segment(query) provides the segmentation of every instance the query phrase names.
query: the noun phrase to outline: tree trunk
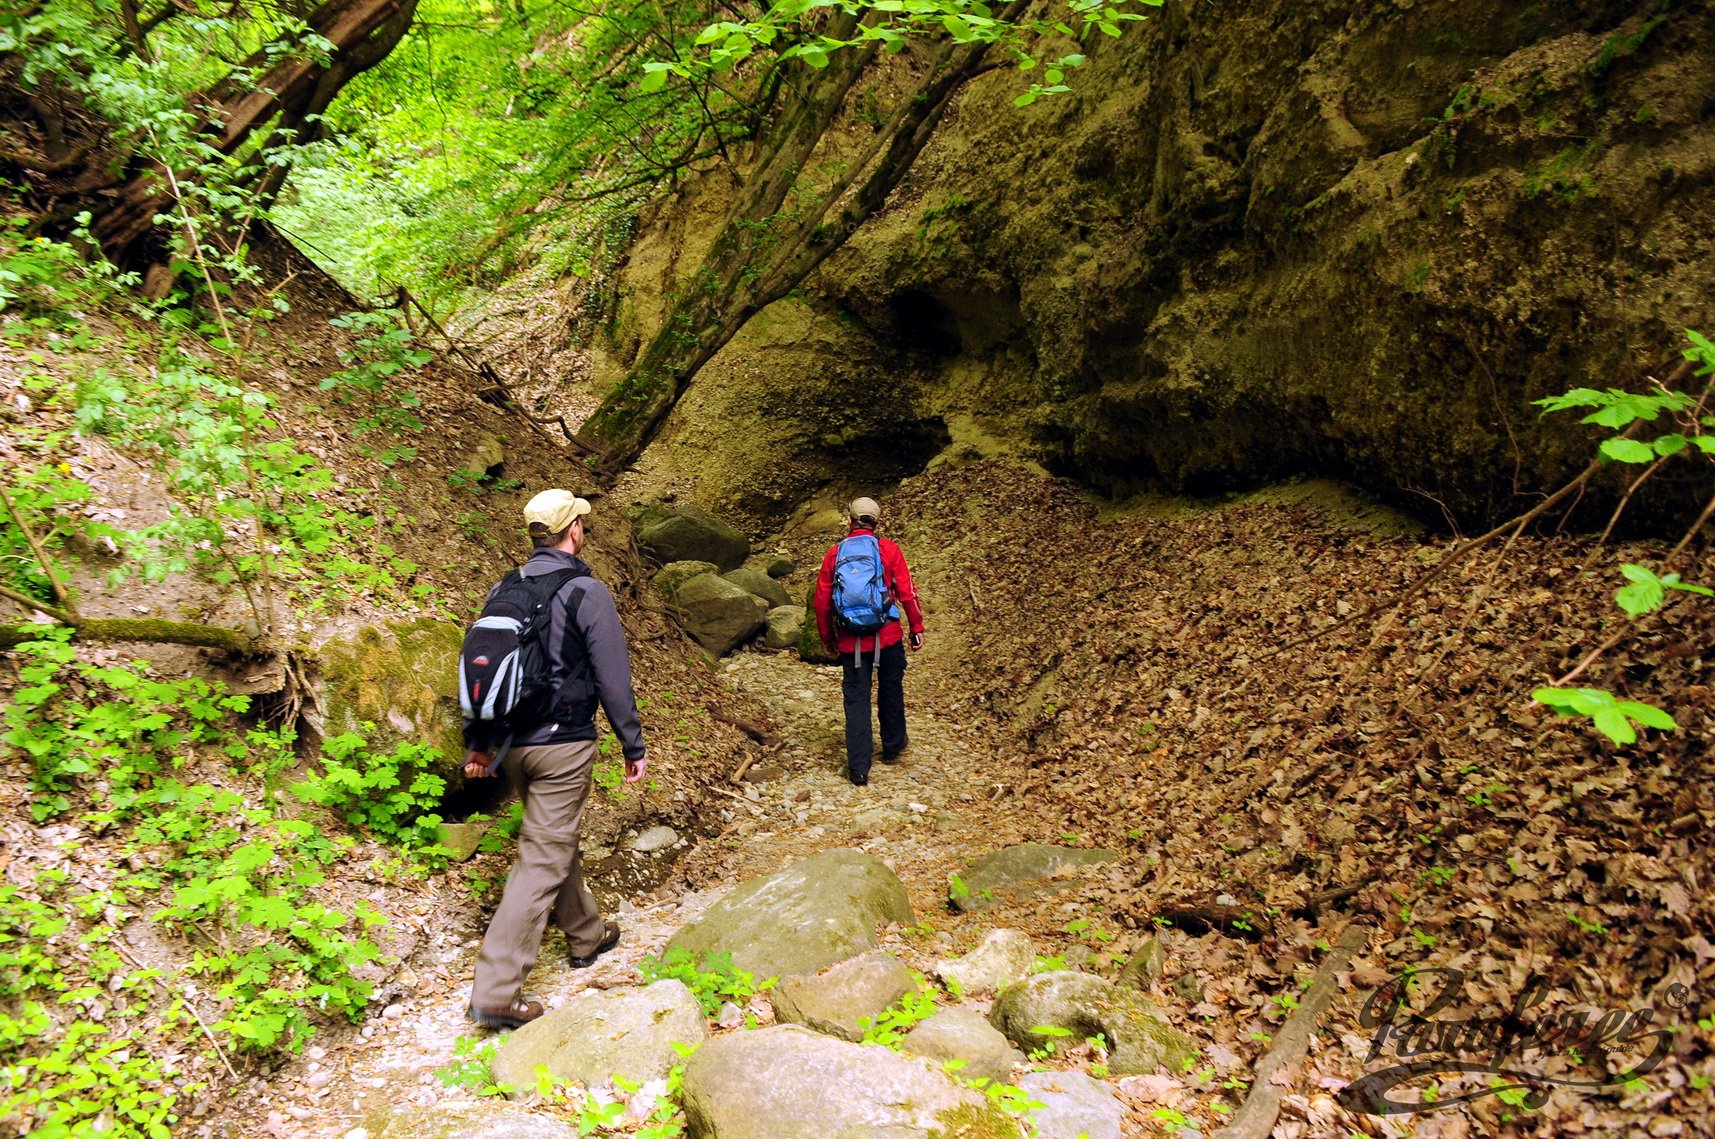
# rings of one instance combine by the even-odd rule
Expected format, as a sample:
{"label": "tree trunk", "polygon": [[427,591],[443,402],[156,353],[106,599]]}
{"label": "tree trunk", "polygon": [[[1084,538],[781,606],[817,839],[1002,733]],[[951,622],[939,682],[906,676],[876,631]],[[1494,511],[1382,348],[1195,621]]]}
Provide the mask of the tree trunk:
{"label": "tree trunk", "polygon": [[[234,71],[255,77],[245,81],[227,79],[187,100],[201,118],[209,145],[223,154],[233,154],[259,128],[280,114],[300,128],[305,117],[325,109],[346,81],[384,59],[411,25],[419,0],[329,0],[308,16],[309,29],[335,45],[326,65],[315,54],[294,52],[271,60],[266,50],[259,50]],[[123,266],[151,261],[145,250],[158,214],[170,212],[175,203],[164,168],[152,162],[133,172],[112,201],[96,213],[90,230],[109,259]]]}
{"label": "tree trunk", "polygon": [[[600,471],[609,480],[634,461],[658,430],[696,372],[723,347],[756,312],[787,295],[879,209],[908,172],[961,88],[985,69],[986,45],[942,42],[915,94],[906,98],[866,152],[798,218],[787,220],[779,212],[820,138],[830,125],[874,51],[835,53],[833,66],[790,88],[796,91],[712,247],[628,375],[605,397],[579,434],[605,452]],[[1001,17],[1015,20],[1025,4],[1014,2]]]}

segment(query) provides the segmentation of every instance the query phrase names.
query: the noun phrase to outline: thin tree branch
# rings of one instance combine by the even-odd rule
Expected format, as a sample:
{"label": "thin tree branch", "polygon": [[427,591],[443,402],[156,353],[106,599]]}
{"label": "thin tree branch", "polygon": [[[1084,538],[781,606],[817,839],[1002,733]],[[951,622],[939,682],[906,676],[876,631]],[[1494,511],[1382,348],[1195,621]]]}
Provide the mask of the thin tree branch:
{"label": "thin tree branch", "polygon": [[67,613],[75,615],[76,609],[70,592],[59,578],[52,561],[14,503],[3,482],[0,482],[0,500],[25,538],[49,582],[57,602],[64,606]]}

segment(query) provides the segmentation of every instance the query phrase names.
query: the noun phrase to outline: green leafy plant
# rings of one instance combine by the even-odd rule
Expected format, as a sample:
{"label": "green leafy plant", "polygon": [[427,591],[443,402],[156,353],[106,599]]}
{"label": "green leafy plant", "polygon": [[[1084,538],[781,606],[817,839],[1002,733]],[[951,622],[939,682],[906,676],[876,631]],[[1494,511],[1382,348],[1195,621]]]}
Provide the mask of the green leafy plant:
{"label": "green leafy plant", "polygon": [[479,1037],[459,1036],[455,1042],[453,1060],[434,1071],[436,1078],[444,1087],[465,1089],[479,1096],[507,1096],[515,1089],[497,1082],[492,1077],[492,1063],[502,1038],[494,1036]]}
{"label": "green leafy plant", "polygon": [[[362,414],[351,423],[351,434],[356,437],[379,431],[395,437],[402,431],[421,431],[423,424],[415,409],[422,404],[417,393],[401,385],[408,373],[418,371],[433,358],[431,353],[413,346],[414,335],[394,310],[356,311],[333,319],[331,324],[355,335],[355,346],[339,350],[344,368],[321,379],[319,389],[333,392],[340,402],[360,408]],[[386,464],[414,457],[417,449],[392,443],[377,456]]]}
{"label": "green leafy plant", "polygon": [[734,967],[731,952],[705,954],[700,965],[684,947],[673,947],[660,957],[646,956],[637,966],[646,983],[669,978],[684,982],[696,999],[705,1016],[714,1017],[725,1001],[741,1004],[754,995],[772,988],[778,979],[771,977],[758,982],[751,973]]}
{"label": "green leafy plant", "polygon": [[443,758],[437,749],[425,744],[403,740],[386,753],[372,752],[364,736],[348,732],[324,739],[321,752],[322,772],[289,788],[302,801],[323,806],[341,815],[350,824],[405,846],[420,848],[426,857],[445,857],[438,845],[438,831],[443,818],[437,813],[446,780],[427,769]]}
{"label": "green leafy plant", "polygon": [[[1580,421],[1620,432],[1602,441],[1598,451],[1609,461],[1646,467],[1629,487],[1626,498],[1665,462],[1675,458],[1698,457],[1715,460],[1715,415],[1708,412],[1704,400],[1661,385],[1647,393],[1582,388],[1535,402],[1547,413],[1569,410],[1586,411]],[[1564,716],[1584,717],[1617,746],[1636,742],[1638,725],[1670,732],[1679,728],[1670,713],[1638,700],[1624,700],[1603,689],[1564,687],[1618,639],[1599,647],[1556,684],[1533,689],[1532,698]],[[1615,591],[1615,603],[1633,620],[1664,608],[1672,594],[1715,597],[1715,588],[1684,581],[1678,571],[1660,573],[1637,563],[1624,563],[1620,572],[1628,583]],[[1688,345],[1682,353],[1687,369],[1696,377],[1715,376],[1715,343],[1695,330],[1686,329]],[[1644,426],[1664,422],[1671,428],[1650,438],[1637,437]],[[1617,510],[1607,530],[1611,531],[1620,516]]]}
{"label": "green leafy plant", "polygon": [[1679,726],[1669,714],[1653,706],[1636,701],[1622,700],[1604,690],[1588,688],[1565,689],[1544,687],[1532,691],[1533,699],[1554,709],[1562,715],[1588,717],[1599,731],[1615,743],[1622,746],[1636,742],[1637,736],[1636,725],[1674,731]]}
{"label": "green leafy plant", "polygon": [[1039,1046],[1028,1053],[1031,1059],[1038,1060],[1052,1056],[1057,1052],[1059,1041],[1074,1036],[1072,1031],[1062,1027],[1050,1025],[1036,1025],[1027,1030],[1031,1036],[1041,1038],[1042,1042]]}
{"label": "green leafy plant", "polygon": [[917,1024],[935,1014],[937,1007],[931,996],[920,990],[908,993],[875,1017],[860,1018],[859,1027],[862,1031],[861,1042],[869,1044],[878,1044],[896,1051],[901,1049],[905,1035]]}

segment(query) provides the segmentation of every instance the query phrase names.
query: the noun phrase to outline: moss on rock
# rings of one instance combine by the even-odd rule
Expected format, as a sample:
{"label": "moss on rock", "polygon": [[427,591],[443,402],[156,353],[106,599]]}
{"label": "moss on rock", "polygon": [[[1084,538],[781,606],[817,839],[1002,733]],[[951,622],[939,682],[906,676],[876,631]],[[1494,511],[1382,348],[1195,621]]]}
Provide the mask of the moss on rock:
{"label": "moss on rock", "polygon": [[349,639],[328,642],[319,651],[324,736],[357,731],[369,737],[375,747],[385,749],[402,740],[426,742],[439,749],[448,759],[438,774],[451,778],[463,757],[462,724],[457,701],[457,665],[463,630],[445,621],[419,620],[365,628]]}
{"label": "moss on rock", "polygon": [[927,1139],[1014,1139],[1021,1134],[1018,1122],[993,1104],[986,1103],[980,1106],[966,1104],[942,1111],[935,1117],[941,1125],[928,1133]]}
{"label": "moss on rock", "polygon": [[815,617],[814,602],[816,586],[813,582],[807,590],[804,604],[805,615],[797,646],[800,659],[808,663],[816,664],[835,663],[838,659],[837,655],[829,652],[821,639],[818,623]]}

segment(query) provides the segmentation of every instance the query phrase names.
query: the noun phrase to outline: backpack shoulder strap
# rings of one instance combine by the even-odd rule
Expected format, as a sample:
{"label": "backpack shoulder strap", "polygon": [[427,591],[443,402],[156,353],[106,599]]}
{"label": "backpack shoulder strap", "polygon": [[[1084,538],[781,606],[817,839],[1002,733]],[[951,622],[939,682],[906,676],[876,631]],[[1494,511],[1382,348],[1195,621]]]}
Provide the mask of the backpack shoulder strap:
{"label": "backpack shoulder strap", "polygon": [[579,568],[564,568],[540,575],[525,577],[521,570],[517,571],[523,583],[531,589],[533,595],[548,601],[558,595],[570,580],[584,575]]}

